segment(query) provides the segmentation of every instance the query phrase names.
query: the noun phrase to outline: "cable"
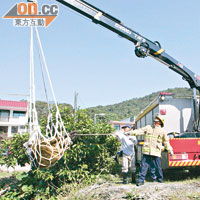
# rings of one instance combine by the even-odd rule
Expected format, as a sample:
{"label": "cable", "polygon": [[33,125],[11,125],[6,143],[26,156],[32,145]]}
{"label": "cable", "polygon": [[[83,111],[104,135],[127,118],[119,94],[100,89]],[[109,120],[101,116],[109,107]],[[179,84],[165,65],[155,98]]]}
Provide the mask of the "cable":
{"label": "cable", "polygon": [[[40,61],[42,60],[41,64],[44,64],[44,68],[45,68],[48,79],[51,89],[52,94],[54,99],[54,103],[56,108],[55,119],[55,124],[53,117],[50,112],[48,117],[46,129],[46,136],[42,133],[38,121],[37,112],[35,104],[35,90],[34,71],[33,38],[33,27],[31,27],[30,51],[30,106],[29,134],[30,136],[28,141],[23,145],[27,148],[27,152],[33,165],[40,168],[47,168],[53,165],[63,156],[65,151],[70,147],[71,143],[71,139],[66,131],[65,127],[62,120],[57,104],[55,96],[47,66],[42,47],[37,29],[37,27],[35,27],[36,38],[38,43],[38,50],[40,50]],[[43,74],[43,69],[42,72]],[[46,89],[46,84],[45,87]],[[47,96],[47,91],[46,94]]]}
{"label": "cable", "polygon": [[42,77],[44,89],[47,103],[48,109],[49,114],[51,111],[49,104],[49,102],[47,90],[45,82],[44,73],[43,69],[44,67],[42,63],[42,58],[41,51],[38,39],[37,41],[37,45],[39,57],[41,70]]}
{"label": "cable", "polygon": [[113,137],[113,134],[75,134],[72,136],[111,136],[112,135]]}

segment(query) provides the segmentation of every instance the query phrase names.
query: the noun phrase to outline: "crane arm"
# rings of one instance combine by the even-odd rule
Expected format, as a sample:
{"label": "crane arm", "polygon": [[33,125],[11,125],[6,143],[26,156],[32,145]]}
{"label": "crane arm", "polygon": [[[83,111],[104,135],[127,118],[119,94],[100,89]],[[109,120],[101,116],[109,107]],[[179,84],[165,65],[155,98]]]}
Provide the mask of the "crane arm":
{"label": "crane arm", "polygon": [[119,20],[112,16],[97,8],[83,0],[55,0],[62,4],[74,10],[92,20],[94,23],[99,24],[108,29],[116,33],[122,37],[127,39],[135,44],[135,52],[138,57],[143,57],[150,56],[162,63],[168,66],[169,68],[182,76],[182,78],[188,82],[191,88],[195,88],[200,91],[200,77],[182,64],[178,61],[166,53],[165,51],[158,42],[153,42],[127,27]]}
{"label": "crane arm", "polygon": [[181,63],[166,53],[164,49],[161,47],[160,43],[156,41],[154,42],[144,37],[138,33],[127,27],[119,20],[112,16],[97,8],[83,0],[55,0],[58,2],[76,11],[81,14],[90,19],[95,23],[100,25],[112,31],[122,37],[134,43],[135,45],[135,52],[136,56],[143,58],[150,56],[169,67],[172,70],[182,76],[183,80],[187,81],[190,86],[193,90],[194,122],[193,130],[198,130],[200,115],[200,105],[198,109],[196,97],[196,88],[200,92],[200,76],[199,76],[186,67]]}

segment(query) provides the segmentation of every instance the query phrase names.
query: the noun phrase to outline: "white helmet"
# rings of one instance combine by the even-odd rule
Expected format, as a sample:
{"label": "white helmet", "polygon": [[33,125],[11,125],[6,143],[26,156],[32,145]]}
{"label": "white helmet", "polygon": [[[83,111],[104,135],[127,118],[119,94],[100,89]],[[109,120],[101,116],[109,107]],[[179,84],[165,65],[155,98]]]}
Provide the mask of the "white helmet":
{"label": "white helmet", "polygon": [[158,119],[160,121],[161,125],[161,127],[164,127],[165,120],[164,119],[161,115],[157,114],[155,117],[155,119]]}

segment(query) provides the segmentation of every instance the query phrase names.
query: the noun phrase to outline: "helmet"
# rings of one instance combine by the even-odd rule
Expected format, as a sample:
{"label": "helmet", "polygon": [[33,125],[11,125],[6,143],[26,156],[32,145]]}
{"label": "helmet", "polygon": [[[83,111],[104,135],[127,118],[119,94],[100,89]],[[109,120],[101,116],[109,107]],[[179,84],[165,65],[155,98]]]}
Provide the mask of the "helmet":
{"label": "helmet", "polygon": [[164,119],[161,115],[157,115],[156,114],[155,119],[158,119],[160,121],[161,125],[161,127],[164,127],[164,123],[165,123]]}
{"label": "helmet", "polygon": [[127,124],[121,127],[123,129],[127,127],[131,129],[132,128],[130,124]]}

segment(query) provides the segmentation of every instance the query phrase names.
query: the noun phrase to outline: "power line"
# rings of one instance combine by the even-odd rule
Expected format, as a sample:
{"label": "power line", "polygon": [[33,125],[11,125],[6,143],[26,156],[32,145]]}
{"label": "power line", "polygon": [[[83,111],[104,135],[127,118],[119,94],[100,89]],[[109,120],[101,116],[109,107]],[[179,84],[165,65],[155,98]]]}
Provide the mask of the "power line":
{"label": "power line", "polygon": [[0,93],[0,95],[4,95],[15,96],[29,96],[29,94],[12,94],[4,93]]}

